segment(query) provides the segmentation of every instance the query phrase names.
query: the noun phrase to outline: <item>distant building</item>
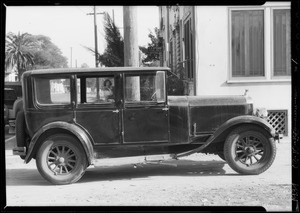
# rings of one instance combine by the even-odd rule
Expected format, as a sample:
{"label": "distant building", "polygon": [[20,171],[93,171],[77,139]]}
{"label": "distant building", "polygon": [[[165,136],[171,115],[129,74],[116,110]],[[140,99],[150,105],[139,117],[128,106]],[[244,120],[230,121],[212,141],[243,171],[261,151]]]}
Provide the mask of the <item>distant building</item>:
{"label": "distant building", "polygon": [[16,73],[16,67],[10,68],[12,67],[8,68],[5,72],[5,82],[13,82],[18,81],[18,75]]}
{"label": "distant building", "polygon": [[256,107],[263,107],[267,109],[269,116],[268,120],[277,130],[287,136],[291,136],[291,33],[290,2],[267,2],[261,6],[159,6],[161,35],[164,39],[163,48],[163,65],[168,66],[176,73],[182,72],[185,85],[185,94],[190,95],[242,95],[246,89],[253,100]]}

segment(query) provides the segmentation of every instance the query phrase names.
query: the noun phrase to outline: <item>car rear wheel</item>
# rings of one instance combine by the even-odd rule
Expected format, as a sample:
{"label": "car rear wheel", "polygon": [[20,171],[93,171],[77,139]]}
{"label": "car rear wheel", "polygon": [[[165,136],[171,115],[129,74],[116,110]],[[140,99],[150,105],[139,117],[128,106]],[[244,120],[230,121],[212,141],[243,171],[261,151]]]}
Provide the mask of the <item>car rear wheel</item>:
{"label": "car rear wheel", "polygon": [[276,147],[274,139],[270,137],[264,129],[254,126],[246,125],[248,126],[242,126],[232,131],[227,138],[224,145],[224,154],[226,161],[232,169],[241,174],[250,175],[256,175],[262,173],[268,169],[272,164],[275,158],[276,154]]}
{"label": "car rear wheel", "polygon": [[36,161],[37,167],[41,175],[48,181],[54,184],[62,185],[63,184],[70,184],[78,181],[83,175],[87,167],[87,159],[84,150],[81,145],[75,137],[65,134],[59,134],[48,137],[39,149],[36,157]]}

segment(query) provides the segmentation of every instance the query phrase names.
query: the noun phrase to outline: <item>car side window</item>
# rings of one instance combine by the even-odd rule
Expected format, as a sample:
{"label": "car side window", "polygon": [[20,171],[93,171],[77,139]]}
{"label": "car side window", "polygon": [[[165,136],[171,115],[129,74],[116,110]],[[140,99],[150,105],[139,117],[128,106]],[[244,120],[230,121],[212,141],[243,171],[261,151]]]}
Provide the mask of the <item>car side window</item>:
{"label": "car side window", "polygon": [[78,77],[77,80],[77,103],[82,104],[105,104],[114,103],[115,101],[115,87],[114,76],[106,76],[102,77]]}
{"label": "car side window", "polygon": [[164,75],[162,75],[158,72],[156,73],[145,74],[139,75],[125,75],[125,103],[139,103],[137,102],[144,103],[151,102],[155,103],[160,102],[164,102],[165,100],[165,86]]}
{"label": "car side window", "polygon": [[35,77],[35,88],[36,100],[38,104],[43,105],[69,105],[71,101],[70,88],[70,79],[68,78],[59,78],[39,77]]}

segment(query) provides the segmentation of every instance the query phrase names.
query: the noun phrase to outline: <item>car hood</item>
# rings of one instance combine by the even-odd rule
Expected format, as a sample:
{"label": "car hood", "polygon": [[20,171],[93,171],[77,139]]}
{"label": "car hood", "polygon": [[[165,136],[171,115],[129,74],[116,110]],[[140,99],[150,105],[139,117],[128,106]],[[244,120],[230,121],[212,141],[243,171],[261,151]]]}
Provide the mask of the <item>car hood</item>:
{"label": "car hood", "polygon": [[192,107],[203,106],[207,106],[228,105],[238,105],[249,104],[253,103],[251,98],[249,96],[237,95],[233,95],[229,96],[169,96],[168,98],[168,102],[169,106],[188,106]]}

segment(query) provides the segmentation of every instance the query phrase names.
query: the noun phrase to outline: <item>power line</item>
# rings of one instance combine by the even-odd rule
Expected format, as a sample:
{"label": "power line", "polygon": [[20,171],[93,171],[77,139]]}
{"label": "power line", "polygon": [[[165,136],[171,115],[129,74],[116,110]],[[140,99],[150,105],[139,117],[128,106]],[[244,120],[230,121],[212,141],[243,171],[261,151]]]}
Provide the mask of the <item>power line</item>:
{"label": "power line", "polygon": [[105,14],[105,12],[96,13],[96,6],[94,6],[94,12],[92,13],[87,13],[87,15],[93,15],[94,17],[94,32],[95,36],[94,34],[95,38],[95,64],[97,68],[98,66],[98,48],[97,37],[97,33],[98,29],[97,31],[96,16],[98,14]]}

